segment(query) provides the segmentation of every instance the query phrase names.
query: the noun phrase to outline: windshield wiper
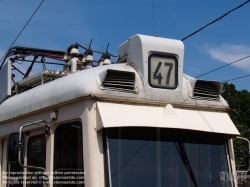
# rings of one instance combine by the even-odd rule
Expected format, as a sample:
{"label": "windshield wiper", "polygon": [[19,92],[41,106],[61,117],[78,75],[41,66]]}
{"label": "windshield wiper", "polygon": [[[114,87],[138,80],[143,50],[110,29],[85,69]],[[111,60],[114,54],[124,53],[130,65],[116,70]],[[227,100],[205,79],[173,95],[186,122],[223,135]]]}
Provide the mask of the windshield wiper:
{"label": "windshield wiper", "polygon": [[184,146],[182,142],[178,141],[178,147],[176,146],[177,149],[179,154],[180,155],[183,162],[189,174],[189,175],[193,182],[195,186],[196,187],[198,187],[195,176],[193,172],[192,168],[190,164],[189,158],[188,157]]}

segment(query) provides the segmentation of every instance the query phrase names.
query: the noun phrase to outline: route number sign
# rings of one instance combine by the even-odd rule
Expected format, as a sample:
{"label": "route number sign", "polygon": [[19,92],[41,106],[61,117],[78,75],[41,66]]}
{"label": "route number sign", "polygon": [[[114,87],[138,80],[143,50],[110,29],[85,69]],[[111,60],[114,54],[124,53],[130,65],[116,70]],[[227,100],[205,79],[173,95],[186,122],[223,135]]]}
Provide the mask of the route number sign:
{"label": "route number sign", "polygon": [[174,56],[165,55],[159,54],[151,54],[149,57],[149,83],[151,87],[160,88],[171,89],[175,89],[177,86],[178,80],[177,82],[178,76],[177,77],[178,74],[178,61],[176,57]]}

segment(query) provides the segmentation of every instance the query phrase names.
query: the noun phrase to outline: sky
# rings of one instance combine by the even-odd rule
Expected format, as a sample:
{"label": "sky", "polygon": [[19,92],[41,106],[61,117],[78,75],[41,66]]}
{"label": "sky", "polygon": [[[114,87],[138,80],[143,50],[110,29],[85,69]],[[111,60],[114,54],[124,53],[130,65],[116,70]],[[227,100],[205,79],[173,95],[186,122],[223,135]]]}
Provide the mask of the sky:
{"label": "sky", "polygon": [[[158,37],[168,38],[180,40],[220,16],[244,2],[244,0],[211,0],[207,1],[203,0],[72,0],[68,1],[64,0],[45,0],[37,12],[15,43],[14,46],[23,46],[66,51],[69,45],[77,42],[83,45],[88,44],[93,38],[92,49],[100,51],[110,43],[108,51],[112,54],[117,55],[117,49],[119,45],[135,34],[154,35],[154,30],[156,30]],[[183,42],[185,47],[184,66],[184,73],[194,77],[201,75],[209,71],[250,55],[250,2],[219,21],[211,25],[200,32],[187,39]],[[0,60],[41,2],[41,0],[9,0],[0,2]],[[250,58],[246,59],[201,77],[199,79],[223,81],[250,74]],[[245,89],[250,91],[250,76],[245,78],[240,79],[228,82],[234,84],[239,91]],[[59,66],[53,66],[52,69],[63,69]],[[37,64],[35,69],[42,68],[42,65]],[[111,61],[117,61],[114,57]],[[153,6],[154,8],[154,20],[153,17]],[[98,60],[99,56],[93,57]]]}

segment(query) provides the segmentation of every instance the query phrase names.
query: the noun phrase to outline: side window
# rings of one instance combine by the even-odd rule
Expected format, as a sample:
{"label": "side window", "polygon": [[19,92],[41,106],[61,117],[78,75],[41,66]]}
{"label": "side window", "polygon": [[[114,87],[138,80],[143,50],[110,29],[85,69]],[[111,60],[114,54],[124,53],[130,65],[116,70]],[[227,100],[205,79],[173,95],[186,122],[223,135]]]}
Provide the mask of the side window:
{"label": "side window", "polygon": [[[17,163],[10,163],[7,161],[7,157],[6,156],[7,166],[7,178],[6,180],[2,179],[7,182],[7,187],[23,187],[23,168]],[[7,149],[7,141],[6,139],[4,140],[6,144],[6,151]],[[18,145],[14,145],[12,146],[16,146]],[[22,161],[23,163],[23,160]]]}
{"label": "side window", "polygon": [[71,123],[63,124],[58,126],[55,131],[54,140],[54,175],[55,173],[54,180],[54,186],[59,187],[66,187],[71,186],[84,187],[84,176],[83,157],[83,153],[82,130],[82,126],[80,122],[73,122]]}
{"label": "side window", "polygon": [[[46,138],[44,134],[42,135],[34,136],[29,138],[28,142],[27,159],[27,164],[30,166],[34,166],[46,168]],[[28,187],[33,186],[39,187],[40,185],[41,187],[43,186],[43,182],[42,177],[43,177],[41,173],[38,173],[42,170],[30,169],[28,169],[27,182],[26,180],[27,184]]]}
{"label": "side window", "polygon": [[10,187],[23,187],[23,169],[18,163],[12,164],[14,163],[8,163],[7,168],[8,175],[7,180],[8,178],[7,186]]}

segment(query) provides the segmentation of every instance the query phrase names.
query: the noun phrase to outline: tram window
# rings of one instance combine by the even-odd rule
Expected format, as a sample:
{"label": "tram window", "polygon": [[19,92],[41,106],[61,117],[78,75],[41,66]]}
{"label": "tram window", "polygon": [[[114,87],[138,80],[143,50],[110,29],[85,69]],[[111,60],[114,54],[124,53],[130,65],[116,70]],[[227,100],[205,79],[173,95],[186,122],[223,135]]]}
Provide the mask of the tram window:
{"label": "tram window", "polygon": [[173,55],[167,55],[163,54],[153,53],[154,54],[150,54],[149,59],[149,85],[152,87],[157,88],[170,89],[174,89],[177,87],[178,83],[178,59]]}
{"label": "tram window", "polygon": [[[46,138],[44,134],[42,135],[34,136],[30,138],[29,139],[28,143],[27,158],[27,164],[30,166],[34,166],[46,168]],[[42,175],[42,174],[38,172],[43,172],[40,170],[32,169],[28,169],[27,181],[26,182],[28,187],[33,186],[37,186],[35,187],[42,186],[43,186]]]}
{"label": "tram window", "polygon": [[[23,180],[22,180],[23,178],[23,168],[17,163],[7,163],[7,187],[23,187],[23,182],[22,184]],[[6,141],[5,139],[4,141]],[[22,161],[23,163],[23,160]]]}
{"label": "tram window", "polygon": [[219,180],[222,172],[229,173],[229,168],[226,150],[227,148],[224,134],[215,134],[211,133],[176,129],[143,128],[131,127],[123,127],[119,128],[112,128],[108,129],[108,136],[109,150],[110,176],[112,187],[129,187],[134,186],[139,187],[164,186],[168,187],[172,186],[177,187],[193,187],[197,186],[202,187],[231,187],[232,185],[230,180]]}
{"label": "tram window", "polygon": [[58,187],[71,186],[84,187],[84,179],[83,158],[83,154],[82,131],[82,126],[80,122],[73,122],[71,123],[63,124],[58,126],[55,131],[54,142],[54,172],[55,176],[54,177],[54,186]]}
{"label": "tram window", "polygon": [[8,175],[8,179],[7,177],[8,181],[7,183],[8,185],[6,186],[11,187],[23,187],[23,169],[19,164],[15,163],[16,164],[10,163],[12,164],[8,163],[8,167],[7,169]]}

